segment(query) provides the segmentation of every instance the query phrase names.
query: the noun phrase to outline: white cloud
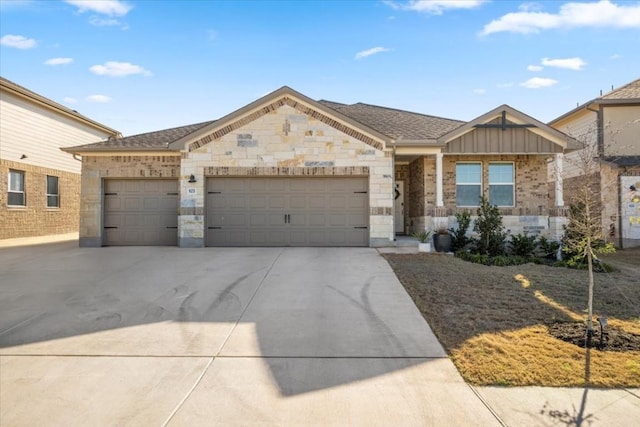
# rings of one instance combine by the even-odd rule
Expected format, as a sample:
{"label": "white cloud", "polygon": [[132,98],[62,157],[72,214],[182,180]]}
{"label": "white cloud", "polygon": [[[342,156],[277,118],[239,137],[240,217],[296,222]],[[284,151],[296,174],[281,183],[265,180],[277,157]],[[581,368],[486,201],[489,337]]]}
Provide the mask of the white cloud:
{"label": "white cloud", "polygon": [[382,47],[375,47],[370,49],[359,52],[355,55],[355,59],[358,60],[365,58],[369,56],[388,51],[390,51],[390,49]]}
{"label": "white cloud", "polygon": [[75,98],[70,97],[66,97],[62,100],[66,103],[71,104],[75,104],[79,101]]}
{"label": "white cloud", "polygon": [[535,77],[519,84],[526,88],[535,89],[553,86],[559,82],[550,78],[545,78]]}
{"label": "white cloud", "polygon": [[60,57],[58,58],[52,58],[45,61],[44,64],[53,66],[60,65],[64,65],[69,64],[73,62],[73,58],[64,57]]}
{"label": "white cloud", "polygon": [[396,10],[407,10],[440,15],[445,11],[451,9],[470,9],[475,8],[486,2],[488,0],[411,0],[407,3],[399,3],[395,1],[385,1],[386,4]]}
{"label": "white cloud", "polygon": [[125,62],[109,61],[102,65],[94,65],[89,68],[90,71],[98,75],[104,75],[112,77],[124,77],[130,75],[134,75],[138,74],[146,76],[152,75],[152,73],[140,66]]}
{"label": "white cloud", "polygon": [[94,94],[96,95],[91,95],[87,97],[86,96],[86,101],[96,103],[107,103],[112,101],[112,98],[108,96],[104,95]]}
{"label": "white cloud", "polygon": [[21,35],[14,35],[8,34],[0,38],[0,45],[11,47],[19,49],[30,49],[36,47],[37,43],[35,39],[27,38]]}
{"label": "white cloud", "polygon": [[537,72],[535,71],[540,71],[544,68],[542,66],[534,65],[529,65],[527,68],[528,71],[532,71]]}
{"label": "white cloud", "polygon": [[533,10],[529,8],[521,8],[519,12],[509,13],[491,22],[484,27],[481,34],[486,35],[499,32],[510,32],[526,34],[533,33],[538,33],[543,30],[560,28],[565,29],[580,27],[640,28],[640,4],[636,2],[618,5],[608,0],[601,0],[597,2],[582,3],[574,2],[565,3],[561,6],[559,12],[555,14]]}
{"label": "white cloud", "polygon": [[478,89],[473,89],[473,93],[478,95],[482,95],[486,93],[486,89],[482,88],[476,88]]}
{"label": "white cloud", "polygon": [[110,16],[125,16],[132,8],[132,6],[120,0],[65,0],[67,3],[77,7],[80,14],[88,11]]}
{"label": "white cloud", "polygon": [[98,16],[91,16],[89,20],[89,23],[94,26],[120,26],[121,22],[117,19],[113,18],[102,18]]}
{"label": "white cloud", "polygon": [[500,83],[496,85],[499,88],[509,88],[514,86],[514,83],[512,82],[509,82],[505,83]]}
{"label": "white cloud", "polygon": [[543,58],[541,62],[543,66],[569,69],[578,71],[583,69],[586,64],[585,61],[578,57],[572,57],[574,58],[557,59]]}
{"label": "white cloud", "polygon": [[609,59],[614,60],[621,59],[623,56],[619,54],[614,54],[610,56]]}

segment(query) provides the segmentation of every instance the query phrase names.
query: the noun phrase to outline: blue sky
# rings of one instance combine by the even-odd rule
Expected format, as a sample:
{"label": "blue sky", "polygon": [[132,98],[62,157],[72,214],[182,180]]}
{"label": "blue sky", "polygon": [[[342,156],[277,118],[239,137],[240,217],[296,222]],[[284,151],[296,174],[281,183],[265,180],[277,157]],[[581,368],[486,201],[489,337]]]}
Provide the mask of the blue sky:
{"label": "blue sky", "polygon": [[640,77],[640,1],[336,1],[242,1],[0,0],[0,75],[128,135],[217,119],[286,84],[311,98],[347,103],[361,102],[468,121],[504,103],[546,122],[605,92]]}

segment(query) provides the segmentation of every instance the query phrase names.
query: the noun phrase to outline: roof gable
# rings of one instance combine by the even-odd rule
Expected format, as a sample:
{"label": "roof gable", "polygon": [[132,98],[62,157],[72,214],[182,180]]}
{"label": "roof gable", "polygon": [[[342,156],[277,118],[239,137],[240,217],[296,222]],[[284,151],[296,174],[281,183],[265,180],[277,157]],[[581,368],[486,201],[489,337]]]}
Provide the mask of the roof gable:
{"label": "roof gable", "polygon": [[385,144],[390,141],[389,137],[368,126],[358,122],[343,114],[303,95],[288,87],[285,86],[279,89],[192,133],[171,143],[168,148],[191,151],[195,150],[238,129],[259,118],[274,111],[283,106],[287,105],[303,113],[375,148],[381,150],[385,148]]}
{"label": "roof gable", "polygon": [[640,79],[635,80],[587,102],[556,118],[549,122],[550,125],[554,126],[563,121],[574,118],[576,115],[586,111],[595,112],[591,107],[596,107],[599,105],[617,105],[636,104],[640,103]]}
{"label": "roof gable", "polygon": [[[579,148],[578,142],[567,135],[505,104],[490,111],[438,138],[438,143],[445,145],[444,152],[456,152],[469,150],[476,153],[488,152],[495,153],[499,152],[518,153],[550,153],[572,151]],[[479,133],[479,138],[472,134],[473,140],[469,139],[470,133]],[[475,145],[472,150],[464,145]]]}

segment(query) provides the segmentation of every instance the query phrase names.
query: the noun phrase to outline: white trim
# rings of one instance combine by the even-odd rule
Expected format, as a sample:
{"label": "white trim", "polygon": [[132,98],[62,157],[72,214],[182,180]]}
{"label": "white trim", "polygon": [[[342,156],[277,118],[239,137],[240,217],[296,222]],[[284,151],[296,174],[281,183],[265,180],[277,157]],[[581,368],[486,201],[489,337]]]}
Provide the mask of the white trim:
{"label": "white trim", "polygon": [[436,156],[436,207],[444,207],[443,194],[443,153],[437,153]]}
{"label": "white trim", "polygon": [[559,153],[561,154],[556,154],[555,161],[555,198],[557,207],[564,207],[563,182],[563,154]]}
{"label": "white trim", "polygon": [[[473,205],[458,205],[457,194],[458,185],[480,185],[480,196],[484,195],[483,194],[483,177],[484,173],[483,168],[483,161],[459,161],[455,163],[455,185],[456,189],[455,198],[456,207],[470,208],[479,206],[479,204]],[[457,166],[460,164],[471,164],[480,166],[480,179],[479,183],[477,182],[459,182],[458,179]]]}
{"label": "white trim", "polygon": [[[8,173],[7,190],[7,207],[27,207],[26,194],[25,188],[26,186],[26,175],[25,171],[18,170],[14,169],[9,169]],[[11,177],[13,173],[22,175],[22,186],[21,190],[12,190],[11,187],[12,180]],[[14,204],[10,204],[9,199],[9,194],[11,193],[22,194],[23,202],[24,203],[16,205]]]}
{"label": "white trim", "polygon": [[[515,180],[515,162],[511,161],[489,161],[487,167],[487,179],[489,191],[488,199],[490,204],[493,204],[490,198],[490,190],[492,186],[505,186],[510,185],[512,189],[512,197],[513,203],[510,205],[497,205],[495,206],[508,208],[509,207],[516,207]],[[511,183],[500,183],[492,184],[490,178],[490,169],[491,165],[503,165],[508,164],[512,166]]]}

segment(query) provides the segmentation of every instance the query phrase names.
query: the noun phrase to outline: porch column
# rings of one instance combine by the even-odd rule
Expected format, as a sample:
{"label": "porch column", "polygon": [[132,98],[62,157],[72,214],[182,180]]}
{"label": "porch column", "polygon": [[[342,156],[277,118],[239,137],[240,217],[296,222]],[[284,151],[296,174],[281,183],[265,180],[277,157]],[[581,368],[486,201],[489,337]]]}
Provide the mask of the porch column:
{"label": "porch column", "polygon": [[561,154],[556,154],[555,161],[555,193],[556,207],[564,207],[563,188],[563,154],[559,153]]}
{"label": "porch column", "polygon": [[436,207],[444,207],[443,196],[443,153],[437,153],[436,156]]}

